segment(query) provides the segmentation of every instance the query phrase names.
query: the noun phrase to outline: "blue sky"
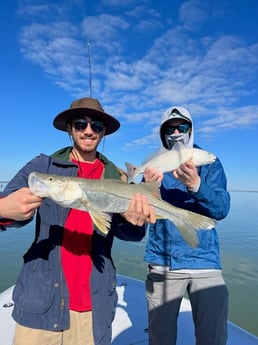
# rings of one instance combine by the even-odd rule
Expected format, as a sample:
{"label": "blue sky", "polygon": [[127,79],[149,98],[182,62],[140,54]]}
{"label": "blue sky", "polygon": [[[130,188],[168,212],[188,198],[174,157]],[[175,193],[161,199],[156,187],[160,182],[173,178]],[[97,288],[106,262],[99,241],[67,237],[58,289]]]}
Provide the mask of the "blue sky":
{"label": "blue sky", "polygon": [[60,112],[68,108],[74,99],[90,95],[88,42],[90,44],[92,85],[92,96],[100,100],[106,112],[118,118],[122,127],[117,133],[106,137],[104,145],[98,148],[123,169],[125,160],[137,165],[160,145],[158,132],[161,115],[170,106],[184,106],[191,112],[195,125],[195,143],[218,156],[226,171],[229,189],[258,189],[258,35],[258,0],[233,1],[211,0],[170,1],[120,0],[84,1],[9,0],[0,3],[1,71],[1,155],[0,180],[8,180],[30,159],[42,152],[49,154],[70,143],[67,135],[52,126],[53,118]]}

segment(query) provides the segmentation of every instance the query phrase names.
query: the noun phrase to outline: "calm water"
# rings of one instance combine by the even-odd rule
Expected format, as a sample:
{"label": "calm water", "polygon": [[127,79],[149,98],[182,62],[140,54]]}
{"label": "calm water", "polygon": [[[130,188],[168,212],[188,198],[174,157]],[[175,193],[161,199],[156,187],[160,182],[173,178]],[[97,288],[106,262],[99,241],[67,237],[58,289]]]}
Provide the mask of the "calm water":
{"label": "calm water", "polygon": [[[231,192],[231,210],[229,216],[224,220],[219,223],[217,227],[221,244],[221,253],[224,270],[224,277],[227,283],[230,294],[230,304],[229,319],[235,323],[258,336],[258,193],[236,192]],[[2,291],[14,283],[22,263],[22,255],[32,241],[33,233],[33,226],[29,226],[22,229],[10,229],[6,232],[0,233],[0,291]],[[133,243],[116,240],[113,250],[113,256],[117,269],[118,273],[124,274],[144,280],[146,275],[146,264],[143,260],[145,240],[139,243]]]}

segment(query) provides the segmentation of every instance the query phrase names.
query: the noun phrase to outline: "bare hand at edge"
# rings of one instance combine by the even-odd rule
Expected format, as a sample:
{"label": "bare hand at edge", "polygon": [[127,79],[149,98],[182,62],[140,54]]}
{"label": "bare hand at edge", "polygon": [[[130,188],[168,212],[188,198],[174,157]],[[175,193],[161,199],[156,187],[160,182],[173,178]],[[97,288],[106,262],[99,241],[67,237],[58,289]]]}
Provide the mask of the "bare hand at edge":
{"label": "bare hand at edge", "polygon": [[29,188],[24,187],[12,193],[7,196],[0,199],[0,215],[1,217],[19,221],[26,220],[32,218],[36,209],[41,205],[43,198],[36,196],[31,193]]}

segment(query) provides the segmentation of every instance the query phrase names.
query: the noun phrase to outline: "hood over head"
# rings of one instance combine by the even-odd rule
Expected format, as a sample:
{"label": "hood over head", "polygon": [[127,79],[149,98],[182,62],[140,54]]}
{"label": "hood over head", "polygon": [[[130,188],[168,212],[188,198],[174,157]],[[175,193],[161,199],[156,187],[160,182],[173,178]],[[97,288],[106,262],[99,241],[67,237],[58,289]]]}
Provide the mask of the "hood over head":
{"label": "hood over head", "polygon": [[[175,144],[177,143],[184,146],[185,147],[193,147],[194,137],[194,130],[191,115],[187,109],[183,107],[177,106],[173,107],[171,107],[166,110],[163,114],[161,121],[160,130],[160,138],[163,146],[167,149],[172,149]],[[174,119],[181,119],[186,121],[190,123],[191,127],[190,135],[189,137],[189,133],[183,133],[167,135],[165,133],[165,128],[169,121],[173,120]]]}

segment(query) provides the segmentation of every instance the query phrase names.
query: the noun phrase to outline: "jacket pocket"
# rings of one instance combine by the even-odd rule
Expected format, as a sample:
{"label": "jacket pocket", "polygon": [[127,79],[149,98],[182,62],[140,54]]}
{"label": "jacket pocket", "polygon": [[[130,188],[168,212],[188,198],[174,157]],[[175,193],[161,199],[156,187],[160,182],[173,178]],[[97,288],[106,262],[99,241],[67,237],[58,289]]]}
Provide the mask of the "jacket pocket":
{"label": "jacket pocket", "polygon": [[32,313],[36,313],[40,314],[46,312],[50,308],[53,303],[54,297],[54,290],[51,277],[50,276],[50,271],[48,268],[48,263],[43,260],[38,260],[41,262],[37,262],[37,269],[33,269],[31,263],[24,265],[20,274],[13,292],[13,298],[14,302],[21,311]]}

